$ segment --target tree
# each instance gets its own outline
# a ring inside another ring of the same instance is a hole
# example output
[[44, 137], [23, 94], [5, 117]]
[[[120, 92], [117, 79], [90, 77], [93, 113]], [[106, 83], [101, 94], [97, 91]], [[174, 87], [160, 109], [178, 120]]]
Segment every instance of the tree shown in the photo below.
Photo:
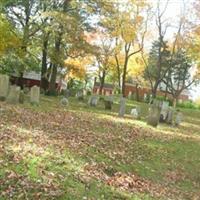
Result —
[[153, 98], [155, 98], [159, 84], [161, 84], [163, 80], [166, 76], [169, 69], [171, 55], [170, 54], [169, 47], [168, 47], [166, 42], [164, 41], [162, 41], [158, 40], [160, 41], [155, 41], [153, 44], [149, 54], [147, 66], [144, 73], [145, 77], [149, 80], [151, 86], [152, 94]]
[[140, 52], [143, 48], [144, 38], [147, 31], [147, 24], [149, 13], [149, 6], [143, 1], [128, 1], [125, 7], [123, 4], [123, 10], [119, 2], [113, 4], [112, 10], [108, 10], [110, 14], [103, 18], [102, 25], [109, 33], [112, 38], [115, 38], [116, 42], [115, 44], [117, 50], [115, 54], [116, 63], [116, 67], [118, 71], [118, 76], [120, 76], [119, 60], [118, 55], [122, 53], [124, 57], [123, 63], [122, 82], [122, 93], [125, 97], [125, 87], [127, 75], [127, 70], [129, 61], [132, 56]]
[[20, 44], [20, 40], [19, 36], [16, 32], [15, 30], [4, 15], [2, 14], [0, 14], [0, 54], [1, 56], [10, 51], [14, 48], [17, 48]]
[[173, 96], [174, 101], [173, 102], [174, 107], [176, 107], [176, 104], [181, 93], [185, 90], [189, 88], [194, 84], [198, 82], [198, 81], [195, 70], [194, 65], [191, 59], [187, 54], [185, 50], [179, 49], [181, 50], [177, 51], [173, 57], [170, 70], [167, 72], [169, 73], [163, 81], [166, 85], [169, 93]]
[[110, 69], [111, 63], [111, 58], [113, 55], [112, 40], [105, 38], [101, 38], [100, 44], [99, 44], [97, 48], [98, 48], [95, 54], [96, 61], [98, 68], [98, 75], [100, 83], [99, 93], [100, 95], [102, 94], [102, 90], [104, 86], [106, 76], [108, 73]]

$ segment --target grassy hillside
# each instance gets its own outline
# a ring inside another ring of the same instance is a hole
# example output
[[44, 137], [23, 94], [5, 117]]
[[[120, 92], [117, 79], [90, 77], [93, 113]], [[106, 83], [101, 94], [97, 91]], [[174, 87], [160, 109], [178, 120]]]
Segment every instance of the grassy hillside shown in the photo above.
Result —
[[[117, 116], [118, 108], [117, 98], [112, 111], [105, 111], [101, 101], [96, 108], [87, 107], [87, 101], [80, 102], [71, 97], [69, 107], [64, 107], [59, 104], [59, 98], [53, 97], [42, 97], [40, 106], [32, 106], [28, 104], [13, 106], [0, 101], [0, 199], [96, 199], [198, 199], [200, 195], [200, 111], [190, 110], [182, 110], [185, 116], [183, 124], [179, 127], [172, 127], [160, 124], [157, 129], [146, 125], [145, 119], [148, 111], [148, 105], [131, 101], [127, 101], [127, 114], [124, 119]], [[142, 117], [140, 121], [132, 119], [129, 114], [131, 107], [138, 104], [142, 105]]]

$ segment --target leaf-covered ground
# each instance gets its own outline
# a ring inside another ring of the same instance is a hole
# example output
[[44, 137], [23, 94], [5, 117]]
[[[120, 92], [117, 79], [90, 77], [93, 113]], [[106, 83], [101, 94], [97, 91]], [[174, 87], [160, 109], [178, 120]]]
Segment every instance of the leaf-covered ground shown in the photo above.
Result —
[[[164, 125], [159, 126], [157, 129], [147, 126], [144, 120], [147, 112], [147, 105], [141, 103], [143, 116], [141, 121], [133, 120], [128, 114], [124, 119], [117, 116], [118, 105], [116, 103], [112, 112], [104, 110], [102, 102], [97, 108], [91, 108], [87, 107], [86, 102], [80, 102], [71, 98], [69, 106], [65, 108], [59, 105], [59, 98], [43, 97], [40, 106], [32, 106], [28, 104], [15, 106], [0, 102], [0, 199], [78, 199], [173, 199], [192, 199], [196, 200], [200, 199], [200, 111], [184, 110], [185, 116], [185, 122], [179, 127], [171, 127]], [[128, 113], [135, 102], [128, 102], [127, 113]]]

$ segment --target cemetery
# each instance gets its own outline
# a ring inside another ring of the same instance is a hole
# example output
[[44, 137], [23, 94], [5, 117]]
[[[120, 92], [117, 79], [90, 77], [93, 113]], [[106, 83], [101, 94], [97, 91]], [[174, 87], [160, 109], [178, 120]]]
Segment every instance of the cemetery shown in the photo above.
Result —
[[200, 200], [200, 56], [199, 52], [200, 46], [200, 0], [47, 0], [0, 0], [0, 200]]

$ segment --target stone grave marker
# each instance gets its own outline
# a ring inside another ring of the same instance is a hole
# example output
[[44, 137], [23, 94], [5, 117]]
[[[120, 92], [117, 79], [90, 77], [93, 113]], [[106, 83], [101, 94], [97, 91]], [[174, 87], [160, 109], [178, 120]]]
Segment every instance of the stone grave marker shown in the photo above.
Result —
[[169, 102], [167, 101], [163, 101], [162, 103], [160, 116], [160, 120], [158, 121], [162, 122], [166, 122], [167, 117], [169, 108]]
[[4, 101], [4, 99], [5, 101], [8, 94], [9, 88], [9, 76], [5, 75], [0, 75], [0, 100]]
[[112, 105], [114, 101], [114, 97], [112, 96], [106, 96], [104, 100], [105, 109], [107, 110], [111, 110], [112, 109]]
[[183, 114], [178, 110], [175, 117], [175, 126], [179, 126], [181, 123], [183, 119]]
[[84, 99], [83, 90], [82, 92], [81, 90], [77, 92], [76, 96], [78, 100], [83, 101]]
[[153, 104], [151, 104], [149, 108], [149, 112], [147, 120], [147, 124], [153, 126], [153, 127], [157, 127], [158, 123], [159, 123], [161, 108], [161, 102], [159, 100], [155, 100], [154, 99]]
[[6, 99], [7, 102], [12, 104], [16, 104], [19, 103], [20, 94], [21, 90], [20, 92], [20, 87], [15, 85], [14, 85], [10, 86], [10, 88], [9, 93]]
[[140, 106], [136, 106], [135, 108], [131, 109], [131, 115], [134, 117], [132, 118], [139, 119], [141, 118], [141, 110]]
[[96, 107], [98, 102], [98, 97], [96, 96], [91, 96], [89, 99], [88, 104], [91, 106]]
[[123, 97], [121, 97], [120, 102], [119, 114], [117, 114], [121, 117], [123, 117], [125, 115], [126, 105], [126, 99]]
[[65, 97], [63, 97], [60, 101], [61, 105], [66, 106], [69, 104], [68, 99]]
[[174, 110], [171, 106], [170, 108], [169, 106], [166, 120], [166, 123], [171, 124], [173, 124], [173, 122]]
[[38, 105], [39, 104], [40, 92], [40, 88], [38, 86], [34, 86], [31, 88], [30, 97], [30, 102], [31, 104], [35, 104]]

